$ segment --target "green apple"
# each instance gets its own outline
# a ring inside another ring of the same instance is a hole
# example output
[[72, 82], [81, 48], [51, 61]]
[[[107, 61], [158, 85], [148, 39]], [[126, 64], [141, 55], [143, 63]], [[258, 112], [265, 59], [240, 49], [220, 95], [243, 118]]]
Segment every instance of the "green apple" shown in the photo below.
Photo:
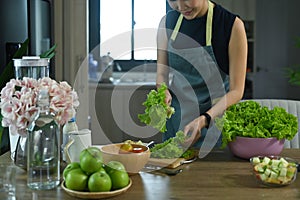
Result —
[[129, 183], [130, 178], [129, 177], [128, 173], [125, 171], [118, 170], [114, 170], [109, 173], [109, 174], [112, 184], [112, 190], [115, 190], [120, 189], [126, 187]]
[[73, 163], [69, 163], [65, 168], [63, 172], [63, 177], [65, 181], [67, 175], [71, 170], [75, 169], [80, 168], [80, 164], [77, 162], [71, 162]]
[[106, 172], [101, 170], [94, 173], [89, 177], [88, 184], [88, 188], [90, 192], [103, 192], [110, 191], [112, 187], [112, 182], [110, 177]]
[[112, 160], [114, 161], [110, 161], [105, 165], [105, 169], [109, 176], [110, 176], [112, 183], [112, 190], [120, 189], [128, 185], [129, 181], [129, 176], [127, 172], [126, 171], [125, 167], [121, 162]]
[[87, 189], [88, 179], [89, 178], [87, 174], [85, 173], [84, 172], [81, 168], [77, 168], [72, 170], [68, 172], [66, 176], [65, 183], [66, 187], [72, 190], [81, 191], [83, 191]]
[[117, 161], [112, 160], [114, 161], [109, 161], [104, 167], [106, 172], [109, 173], [112, 171], [117, 170], [122, 171], [126, 171], [125, 167], [121, 162]]
[[81, 151], [80, 156], [80, 166], [84, 172], [85, 172], [89, 175], [97, 171], [103, 166], [103, 162], [102, 153], [99, 148], [95, 147], [89, 147]]
[[103, 168], [105, 167], [101, 167], [97, 172], [105, 172], [106, 173], [105, 169]]

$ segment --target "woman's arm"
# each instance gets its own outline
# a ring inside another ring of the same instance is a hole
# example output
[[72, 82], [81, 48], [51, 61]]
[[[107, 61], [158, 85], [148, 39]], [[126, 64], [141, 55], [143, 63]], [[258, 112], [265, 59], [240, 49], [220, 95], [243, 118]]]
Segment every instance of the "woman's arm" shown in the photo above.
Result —
[[[229, 92], [225, 95], [213, 106], [206, 112], [211, 116], [212, 120], [216, 117], [220, 115], [230, 106], [238, 102], [242, 99], [244, 91], [246, 73], [247, 55], [247, 39], [245, 29], [242, 20], [237, 17], [234, 22], [230, 39], [229, 46], [229, 73], [230, 87]], [[185, 134], [191, 132], [192, 134], [189, 140], [186, 141], [187, 144], [192, 144], [198, 140], [201, 135], [200, 130], [207, 125], [206, 119], [203, 115], [190, 122], [184, 129]]]
[[[158, 31], [157, 36], [157, 69], [156, 86], [158, 87], [163, 83], [165, 83], [167, 86], [169, 83], [169, 72], [168, 61], [167, 48], [168, 42], [165, 25], [165, 17], [166, 19], [165, 15], [161, 20]], [[166, 103], [170, 105], [171, 103], [172, 98], [169, 92], [169, 90], [167, 90], [166, 93]]]
[[214, 106], [207, 112], [214, 118], [220, 115], [230, 106], [238, 102], [242, 99], [244, 92], [246, 74], [247, 58], [247, 50], [248, 52], [247, 39], [245, 29], [242, 20], [236, 17], [233, 27], [229, 44], [229, 70], [230, 88], [228, 93]]

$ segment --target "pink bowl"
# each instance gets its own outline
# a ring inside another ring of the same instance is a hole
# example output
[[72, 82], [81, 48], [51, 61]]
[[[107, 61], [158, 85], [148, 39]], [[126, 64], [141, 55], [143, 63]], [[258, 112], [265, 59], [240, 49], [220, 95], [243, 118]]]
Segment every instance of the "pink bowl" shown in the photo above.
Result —
[[241, 158], [248, 159], [254, 156], [269, 156], [273, 155], [274, 156], [278, 155], [282, 152], [284, 145], [285, 139], [279, 140], [276, 138], [258, 138], [240, 137], [236, 137], [236, 140], [228, 144], [230, 151], [236, 156]]

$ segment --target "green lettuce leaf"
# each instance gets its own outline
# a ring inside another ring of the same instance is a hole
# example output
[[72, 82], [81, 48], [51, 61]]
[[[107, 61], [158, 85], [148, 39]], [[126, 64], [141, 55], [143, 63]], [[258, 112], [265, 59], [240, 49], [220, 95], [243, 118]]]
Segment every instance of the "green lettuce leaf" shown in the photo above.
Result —
[[145, 108], [145, 112], [142, 114], [138, 114], [138, 117], [141, 122], [151, 126], [155, 128], [161, 132], [165, 132], [167, 130], [166, 127], [166, 123], [167, 119], [169, 119], [175, 111], [173, 107], [170, 106], [165, 103], [166, 94], [166, 90], [168, 89], [165, 83], [164, 83], [156, 90], [151, 90], [147, 96], [147, 97], [146, 101], [142, 104], [147, 108]]
[[185, 141], [186, 137], [183, 132], [181, 130], [177, 132], [175, 137], [172, 137], [165, 141], [161, 143], [156, 144], [150, 149], [152, 158], [177, 158], [182, 157], [185, 152], [185, 149], [181, 146], [184, 141]]

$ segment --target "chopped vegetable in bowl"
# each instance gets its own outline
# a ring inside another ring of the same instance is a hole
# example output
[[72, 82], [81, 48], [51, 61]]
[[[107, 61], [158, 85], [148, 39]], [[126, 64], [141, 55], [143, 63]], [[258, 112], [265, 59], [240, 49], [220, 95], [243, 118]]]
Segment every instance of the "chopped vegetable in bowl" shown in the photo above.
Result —
[[253, 167], [253, 172], [255, 176], [256, 179], [261, 183], [268, 186], [285, 186], [291, 184], [296, 178], [297, 172], [298, 162], [290, 158], [285, 157], [273, 156], [258, 156], [250, 158], [250, 162], [252, 163]]

